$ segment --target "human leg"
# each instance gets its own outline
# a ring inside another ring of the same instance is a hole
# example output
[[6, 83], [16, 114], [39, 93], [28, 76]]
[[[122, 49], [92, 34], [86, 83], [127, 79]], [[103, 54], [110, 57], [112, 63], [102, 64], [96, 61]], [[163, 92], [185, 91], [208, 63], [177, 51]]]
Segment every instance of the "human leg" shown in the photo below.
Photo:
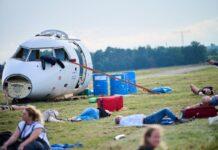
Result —
[[7, 147], [7, 150], [17, 150], [20, 144], [21, 143], [17, 141], [11, 145]]
[[143, 123], [146, 124], [153, 124], [160, 123], [164, 117], [168, 117], [169, 118], [173, 120], [171, 121], [175, 121], [177, 118], [175, 114], [168, 108], [165, 108], [161, 109], [161, 110], [150, 115], [144, 118]]
[[193, 85], [190, 85], [191, 90], [193, 93], [198, 95], [199, 88], [192, 84]]
[[50, 148], [41, 142], [36, 140], [30, 143], [24, 147], [24, 150], [47, 150]]

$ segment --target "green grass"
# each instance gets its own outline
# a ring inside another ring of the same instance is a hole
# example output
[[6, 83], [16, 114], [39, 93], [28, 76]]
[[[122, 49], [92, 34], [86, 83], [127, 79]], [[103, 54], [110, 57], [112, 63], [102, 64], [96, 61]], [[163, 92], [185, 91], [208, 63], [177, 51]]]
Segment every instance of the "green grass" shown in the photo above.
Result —
[[[114, 117], [117, 115], [127, 115], [137, 113], [141, 113], [148, 114], [164, 107], [169, 107], [178, 115], [183, 107], [199, 102], [201, 97], [193, 95], [190, 91], [189, 85], [192, 83], [201, 87], [209, 85], [213, 86], [218, 91], [218, 70], [214, 68], [210, 68], [181, 75], [158, 77], [146, 76], [146, 74], [157, 72], [161, 70], [167, 70], [166, 69], [145, 70], [137, 71], [138, 75], [138, 83], [146, 87], [169, 86], [174, 89], [173, 93], [160, 95], [144, 94], [143, 92], [139, 91], [137, 95], [124, 98], [125, 102], [125, 106], [127, 109], [119, 112], [115, 112], [111, 117], [95, 121], [72, 123], [68, 122], [62, 123], [46, 123], [45, 125], [48, 131], [50, 143], [72, 143], [79, 142], [85, 144], [84, 150], [128, 150], [134, 150], [139, 146], [144, 128], [137, 128], [133, 127], [123, 128], [116, 128], [113, 122]], [[199, 119], [192, 122], [184, 124], [168, 126], [164, 126], [165, 131], [164, 140], [170, 150], [214, 150], [218, 149], [218, 123], [212, 126], [208, 126], [207, 119]], [[43, 111], [47, 109], [57, 109], [60, 113], [60, 117], [65, 118], [77, 115], [84, 109], [88, 107], [96, 107], [96, 104], [90, 104], [85, 100], [77, 100], [79, 101], [56, 102], [44, 102], [32, 103]], [[0, 131], [10, 130], [13, 131], [20, 119], [21, 112], [16, 112], [12, 111], [10, 112], [4, 112], [0, 113]], [[113, 140], [114, 137], [119, 134], [125, 134], [127, 135], [125, 139], [118, 141]], [[3, 100], [3, 95], [0, 95], [2, 98]]]

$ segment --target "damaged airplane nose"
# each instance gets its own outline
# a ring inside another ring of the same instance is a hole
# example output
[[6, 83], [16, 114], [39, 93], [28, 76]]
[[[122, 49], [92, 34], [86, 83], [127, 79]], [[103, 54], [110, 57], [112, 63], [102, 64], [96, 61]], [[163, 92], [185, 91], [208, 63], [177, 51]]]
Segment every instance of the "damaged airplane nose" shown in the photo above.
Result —
[[21, 75], [12, 75], [6, 79], [3, 84], [3, 89], [8, 92], [7, 93], [9, 97], [17, 99], [21, 99], [25, 98], [31, 93], [32, 87], [31, 81], [26, 77]]
[[67, 94], [71, 94], [75, 95], [81, 92], [87, 88], [89, 83], [92, 78], [92, 71], [80, 67], [80, 66], [71, 63], [72, 58], [75, 62], [88, 67], [92, 67], [92, 62], [90, 53], [83, 43], [78, 39], [70, 39], [68, 35], [64, 32], [59, 30], [45, 30], [34, 37], [30, 39], [19, 45], [18, 49], [12, 57], [7, 60], [4, 68], [2, 78], [3, 88], [7, 95], [8, 96], [16, 100], [23, 99], [45, 100], [49, 98], [50, 99]]

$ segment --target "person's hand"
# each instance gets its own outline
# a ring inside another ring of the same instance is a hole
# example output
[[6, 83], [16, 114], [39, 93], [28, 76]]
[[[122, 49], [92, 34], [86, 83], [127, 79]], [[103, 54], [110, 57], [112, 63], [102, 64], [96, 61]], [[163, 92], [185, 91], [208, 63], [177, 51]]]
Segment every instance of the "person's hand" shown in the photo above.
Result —
[[0, 147], [0, 150], [7, 150], [7, 146], [6, 145], [2, 145], [4, 146]]
[[18, 146], [18, 150], [23, 150], [25, 145], [21, 143], [19, 147]]

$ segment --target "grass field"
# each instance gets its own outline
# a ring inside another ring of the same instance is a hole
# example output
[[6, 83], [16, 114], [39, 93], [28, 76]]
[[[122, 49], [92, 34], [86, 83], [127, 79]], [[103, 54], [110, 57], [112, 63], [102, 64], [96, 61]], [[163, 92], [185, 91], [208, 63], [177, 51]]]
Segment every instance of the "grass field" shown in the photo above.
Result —
[[[116, 115], [125, 115], [139, 113], [149, 114], [150, 113], [158, 110], [164, 107], [169, 107], [178, 115], [183, 107], [199, 102], [201, 97], [193, 95], [190, 91], [189, 85], [192, 83], [201, 87], [209, 85], [213, 86], [218, 92], [218, 70], [214, 68], [208, 68], [180, 75], [166, 76], [152, 76], [148, 74], [159, 72], [163, 70], [180, 68], [178, 67], [174, 68], [154, 69], [137, 71], [137, 80], [138, 84], [148, 87], [167, 86], [171, 87], [175, 90], [169, 94], [158, 95], [146, 94], [140, 91], [134, 96], [124, 97], [126, 110], [115, 112], [111, 117], [95, 121], [72, 123], [68, 122], [62, 123], [46, 123], [45, 125], [48, 131], [49, 140], [51, 144], [58, 143], [74, 143], [79, 142], [84, 144], [84, 150], [135, 150], [139, 146], [144, 128], [137, 128], [133, 127], [123, 128], [116, 128], [114, 124], [113, 120]], [[199, 119], [189, 123], [169, 126], [164, 126], [165, 131], [164, 140], [169, 150], [218, 150], [218, 124], [210, 126], [208, 124], [207, 119]], [[60, 117], [65, 118], [79, 114], [84, 109], [88, 107], [96, 107], [96, 104], [89, 104], [87, 100], [78, 100], [78, 101], [56, 102], [58, 103], [50, 102], [44, 102], [32, 103], [43, 111], [47, 109], [57, 109], [60, 113]], [[0, 112], [0, 131], [10, 130], [13, 131], [20, 119], [21, 112]], [[112, 140], [117, 134], [127, 134], [126, 138], [119, 141]], [[1, 101], [3, 101], [3, 97], [1, 94]]]

